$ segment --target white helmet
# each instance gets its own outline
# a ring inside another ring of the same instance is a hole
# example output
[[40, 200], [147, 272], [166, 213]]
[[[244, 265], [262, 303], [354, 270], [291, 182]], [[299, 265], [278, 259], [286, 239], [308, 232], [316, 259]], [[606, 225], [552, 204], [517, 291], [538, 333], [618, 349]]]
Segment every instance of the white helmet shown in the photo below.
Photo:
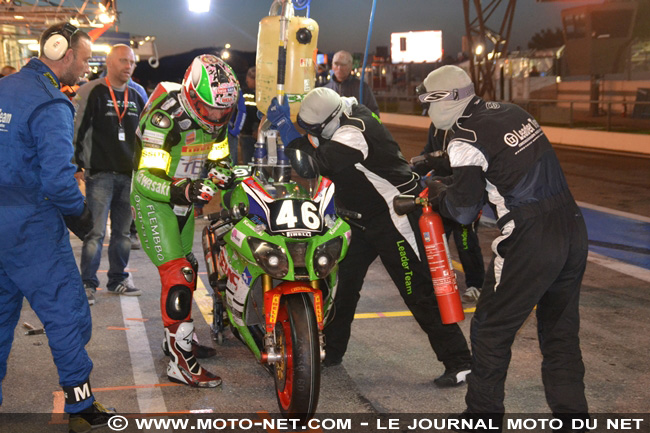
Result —
[[304, 129], [308, 134], [327, 139], [331, 138], [336, 130], [339, 126], [339, 119], [343, 112], [343, 102], [339, 94], [330, 88], [318, 87], [309, 92], [302, 101], [300, 110], [297, 119], [298, 125]]
[[475, 94], [473, 84], [466, 72], [457, 66], [447, 65], [439, 68], [433, 71], [426, 77], [424, 81], [416, 90], [419, 99], [422, 104], [428, 104], [428, 114], [433, 123], [436, 128], [446, 130], [450, 129], [461, 115]]

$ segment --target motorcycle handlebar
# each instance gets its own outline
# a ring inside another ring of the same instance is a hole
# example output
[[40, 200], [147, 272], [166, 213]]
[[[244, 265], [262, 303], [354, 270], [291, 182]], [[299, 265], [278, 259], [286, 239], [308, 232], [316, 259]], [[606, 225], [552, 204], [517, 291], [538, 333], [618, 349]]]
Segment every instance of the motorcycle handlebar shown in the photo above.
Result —
[[362, 214], [352, 211], [344, 209], [338, 208], [337, 207], [336, 212], [340, 217], [343, 217], [351, 219], [359, 220], [362, 218]]
[[215, 222], [219, 220], [238, 220], [242, 218], [247, 214], [248, 210], [247, 205], [240, 203], [231, 209], [222, 209], [221, 211], [209, 214], [203, 217], [208, 221]]

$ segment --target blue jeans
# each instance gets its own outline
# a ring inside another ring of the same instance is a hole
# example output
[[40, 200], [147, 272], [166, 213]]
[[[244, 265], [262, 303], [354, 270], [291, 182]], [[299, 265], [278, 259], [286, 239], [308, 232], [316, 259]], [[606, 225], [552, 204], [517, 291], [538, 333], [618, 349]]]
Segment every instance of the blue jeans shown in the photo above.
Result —
[[131, 245], [130, 234], [130, 227], [132, 220], [132, 215], [130, 203], [131, 176], [114, 172], [99, 172], [92, 175], [86, 174], [86, 200], [93, 217], [93, 228], [84, 241], [81, 257], [81, 275], [84, 283], [96, 287], [100, 284], [96, 274], [100, 264], [102, 248], [109, 212], [111, 217], [111, 233], [108, 250], [109, 267], [107, 288], [112, 291], [117, 285], [128, 277], [125, 268], [128, 263]]

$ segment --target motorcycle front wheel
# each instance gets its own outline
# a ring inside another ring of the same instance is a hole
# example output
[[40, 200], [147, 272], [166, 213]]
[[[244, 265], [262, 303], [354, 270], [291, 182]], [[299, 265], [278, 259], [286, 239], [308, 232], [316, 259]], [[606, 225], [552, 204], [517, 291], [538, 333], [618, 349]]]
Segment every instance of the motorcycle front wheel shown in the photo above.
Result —
[[278, 352], [282, 355], [282, 361], [275, 363], [275, 373], [276, 395], [281, 411], [285, 416], [299, 420], [304, 424], [314, 415], [318, 403], [320, 384], [320, 350], [318, 336], [318, 328], [311, 299], [307, 293], [299, 293], [291, 295], [282, 296], [276, 326], [276, 339]]

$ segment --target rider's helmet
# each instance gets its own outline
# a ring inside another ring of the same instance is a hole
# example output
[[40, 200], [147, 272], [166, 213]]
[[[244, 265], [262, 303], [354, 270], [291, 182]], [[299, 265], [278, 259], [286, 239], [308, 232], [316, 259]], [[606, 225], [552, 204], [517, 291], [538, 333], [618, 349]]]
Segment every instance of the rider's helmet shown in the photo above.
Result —
[[340, 124], [339, 120], [344, 110], [342, 99], [337, 92], [329, 88], [323, 87], [318, 87], [309, 92], [302, 101], [297, 120], [298, 125], [311, 135], [330, 139]]
[[233, 71], [229, 65], [215, 55], [205, 54], [196, 57], [186, 72], [180, 94], [180, 100], [186, 112], [205, 130], [210, 133], [227, 124], [237, 103], [239, 92], [239, 83]]

